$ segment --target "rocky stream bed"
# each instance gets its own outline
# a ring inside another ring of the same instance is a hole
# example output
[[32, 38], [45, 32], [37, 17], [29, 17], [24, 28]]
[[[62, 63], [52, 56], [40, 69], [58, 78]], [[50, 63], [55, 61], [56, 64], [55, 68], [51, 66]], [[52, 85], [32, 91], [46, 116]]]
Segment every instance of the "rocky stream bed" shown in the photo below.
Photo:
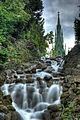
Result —
[[[14, 70], [12, 69], [7, 69], [2, 73], [4, 78], [2, 82], [1, 80], [1, 87], [2, 85], [0, 92], [0, 120], [34, 120], [56, 120], [60, 119], [60, 112], [62, 111], [62, 107], [60, 98], [62, 94], [62, 87], [64, 79], [64, 74], [61, 72], [64, 61], [61, 59], [57, 61], [52, 59], [45, 59], [47, 60], [35, 61], [30, 63], [29, 61], [27, 68], [26, 66], [22, 66], [19, 68]], [[12, 105], [13, 102], [13, 107]], [[27, 114], [25, 115], [22, 114]], [[2, 92], [3, 90], [3, 94]], [[17, 108], [16, 106], [17, 104]], [[16, 108], [16, 112], [15, 110]]]
[[[79, 73], [80, 69], [80, 52], [78, 48], [74, 47], [67, 57], [66, 55], [64, 67], [62, 67], [63, 65], [63, 60], [57, 60], [57, 61], [53, 59], [46, 59], [44, 62], [43, 60], [39, 61], [35, 61], [27, 63], [27, 65], [23, 66], [19, 67], [21, 68], [11, 69], [5, 69], [2, 71], [1, 69], [0, 78], [0, 86], [2, 86], [0, 92], [0, 120], [80, 120], [80, 71]], [[37, 103], [41, 103], [40, 99], [42, 98], [40, 97], [48, 99], [47, 101], [45, 100], [41, 101], [43, 102], [42, 106], [40, 106], [40, 108], [35, 107], [35, 109], [32, 113], [32, 111], [34, 107], [31, 105], [36, 104], [35, 101], [33, 103], [33, 98], [30, 98], [28, 104], [28, 105], [32, 109], [25, 109], [26, 102], [24, 106], [24, 111], [19, 112], [21, 111], [19, 110], [23, 110], [23, 104], [26, 98], [23, 95], [23, 93], [25, 93], [25, 86], [27, 89], [28, 92], [29, 90], [28, 99], [30, 95], [35, 96], [31, 93], [35, 93], [36, 90], [37, 92], [38, 97], [34, 96], [35, 100], [37, 100]], [[17, 91], [18, 89], [19, 94], [16, 94], [16, 98], [18, 98], [14, 100], [13, 97], [15, 98], [13, 94], [14, 94], [14, 88], [16, 89], [15, 91]], [[12, 102], [20, 105], [22, 104], [22, 106], [18, 107], [20, 109], [16, 109], [15, 105], [12, 106]], [[22, 115], [26, 116], [26, 112], [31, 114], [27, 114], [27, 116], [31, 115], [31, 118], [26, 117], [22, 118]], [[43, 93], [46, 88], [47, 92], [46, 97]], [[44, 103], [48, 104], [47, 105], [47, 107], [45, 107]], [[28, 86], [32, 86], [32, 88], [31, 88]], [[22, 92], [22, 96], [21, 96], [20, 92], [21, 94]], [[15, 85], [20, 85], [18, 86]]]

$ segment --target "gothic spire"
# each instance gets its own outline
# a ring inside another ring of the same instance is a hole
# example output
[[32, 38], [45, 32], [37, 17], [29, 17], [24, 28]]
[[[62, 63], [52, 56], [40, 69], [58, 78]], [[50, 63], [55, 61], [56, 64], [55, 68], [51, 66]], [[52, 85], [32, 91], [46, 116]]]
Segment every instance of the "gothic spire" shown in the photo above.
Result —
[[60, 22], [60, 13], [58, 11], [58, 19], [55, 33], [55, 46], [56, 56], [61, 56], [62, 58], [65, 54], [64, 48], [63, 45], [63, 33]]
[[58, 12], [58, 24], [56, 25], [60, 25], [60, 12]]

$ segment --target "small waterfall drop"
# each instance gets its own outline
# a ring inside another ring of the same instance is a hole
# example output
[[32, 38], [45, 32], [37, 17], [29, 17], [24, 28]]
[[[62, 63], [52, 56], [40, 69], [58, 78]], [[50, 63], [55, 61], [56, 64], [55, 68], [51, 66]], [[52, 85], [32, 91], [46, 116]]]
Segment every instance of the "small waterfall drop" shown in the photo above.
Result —
[[[54, 84], [54, 83], [49, 87], [47, 87], [47, 83], [43, 80], [39, 83], [40, 82], [36, 80], [38, 76], [39, 77], [43, 79], [44, 79], [45, 76], [48, 76], [52, 78], [54, 77], [49, 73], [42, 71], [43, 72], [38, 72], [33, 76], [36, 78], [34, 82], [33, 83], [29, 83], [25, 84], [21, 83], [4, 84], [1, 88], [1, 91], [2, 89], [4, 95], [11, 95], [12, 100], [12, 104], [15, 109], [20, 115], [22, 119], [23, 120], [43, 120], [43, 116], [42, 116], [44, 112], [47, 108], [49, 105], [60, 104], [60, 98], [62, 91], [62, 86], [59, 84]], [[56, 61], [53, 61], [52, 64], [53, 69], [54, 67], [55, 72], [57, 72], [59, 66]]]
[[[43, 110], [44, 112], [45, 108], [46, 110], [48, 106], [52, 104], [58, 100], [59, 102], [58, 104], [60, 104], [60, 88], [59, 90], [60, 86], [56, 84], [53, 84], [50, 88], [44, 87], [40, 94], [40, 90], [39, 88], [35, 89], [35, 84], [31, 86], [29, 84], [29, 87], [27, 83], [27, 85], [25, 84], [15, 84], [14, 88], [12, 92], [9, 91], [10, 84], [6, 84], [3, 86], [2, 87], [3, 94], [5, 91], [5, 95], [9, 95], [7, 94], [11, 95], [13, 103], [12, 101], [12, 104], [16, 110], [21, 116], [23, 119], [24, 120], [33, 120], [34, 117], [34, 120], [41, 120], [39, 117], [39, 114], [41, 114]], [[45, 93], [45, 98], [44, 96]], [[37, 119], [36, 118], [37, 116]]]

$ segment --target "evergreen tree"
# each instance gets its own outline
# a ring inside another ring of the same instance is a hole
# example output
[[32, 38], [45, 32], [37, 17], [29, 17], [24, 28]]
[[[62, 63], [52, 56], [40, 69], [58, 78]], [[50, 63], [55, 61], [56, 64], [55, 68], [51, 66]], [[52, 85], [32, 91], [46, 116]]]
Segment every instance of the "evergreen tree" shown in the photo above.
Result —
[[[28, 50], [29, 43], [35, 47], [37, 52], [41, 55], [45, 54], [46, 50], [46, 46], [47, 46], [45, 37], [44, 36], [44, 31], [43, 27], [44, 21], [42, 18], [43, 5], [42, 0], [1, 0], [0, 3], [0, 63], [3, 63], [11, 61], [23, 61], [25, 57], [24, 58], [24, 54], [28, 57], [29, 54], [33, 55], [33, 51], [30, 49]], [[27, 56], [26, 54], [29, 52], [29, 53]]]
[[78, 45], [80, 45], [80, 18], [79, 20], [80, 16], [80, 13], [79, 16], [79, 18], [76, 18], [75, 19], [74, 25], [75, 33], [75, 39], [77, 40], [74, 42]]
[[29, 0], [25, 6], [25, 12], [26, 10], [28, 14], [29, 13], [31, 15], [31, 19], [30, 23], [32, 23], [34, 20], [37, 24], [42, 18], [41, 17], [43, 9], [43, 5], [42, 0]]

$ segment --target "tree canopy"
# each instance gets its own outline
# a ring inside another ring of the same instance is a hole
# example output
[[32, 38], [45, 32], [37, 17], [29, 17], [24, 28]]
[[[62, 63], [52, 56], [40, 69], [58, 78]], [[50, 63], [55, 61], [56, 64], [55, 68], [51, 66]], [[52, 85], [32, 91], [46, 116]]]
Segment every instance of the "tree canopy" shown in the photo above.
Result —
[[43, 27], [44, 21], [42, 17], [43, 5], [42, 0], [1, 0], [0, 3], [0, 63], [4, 63], [12, 61], [24, 61], [23, 55], [25, 56], [25, 54], [29, 52], [30, 53], [26, 55], [27, 59], [29, 54], [34, 56], [32, 48], [29, 47], [30, 42], [34, 47], [39, 55], [44, 55], [46, 52], [46, 48], [47, 44], [44, 35], [44, 31]]
[[75, 43], [79, 45], [80, 45], [80, 15], [79, 13], [79, 18], [75, 18], [74, 26], [75, 32], [75, 39], [76, 39]]

